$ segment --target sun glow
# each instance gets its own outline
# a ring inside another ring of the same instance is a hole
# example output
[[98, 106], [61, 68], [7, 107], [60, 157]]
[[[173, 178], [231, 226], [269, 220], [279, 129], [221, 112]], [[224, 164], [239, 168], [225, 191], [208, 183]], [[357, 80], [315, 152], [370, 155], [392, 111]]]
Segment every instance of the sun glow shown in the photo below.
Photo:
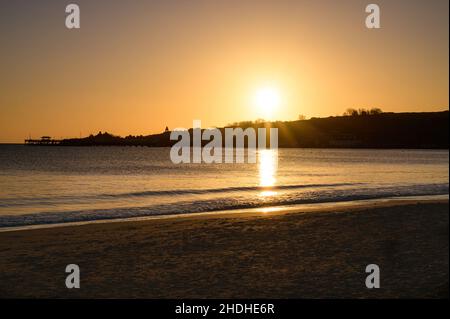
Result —
[[281, 103], [281, 99], [280, 94], [278, 89], [274, 87], [263, 87], [256, 91], [253, 99], [253, 103], [256, 108], [258, 113], [265, 119], [269, 120], [273, 117], [274, 113]]

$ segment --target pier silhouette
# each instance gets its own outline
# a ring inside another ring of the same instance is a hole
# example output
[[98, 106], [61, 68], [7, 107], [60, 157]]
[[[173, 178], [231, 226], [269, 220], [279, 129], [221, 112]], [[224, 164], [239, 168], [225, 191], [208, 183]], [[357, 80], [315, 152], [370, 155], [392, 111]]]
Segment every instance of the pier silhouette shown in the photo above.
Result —
[[25, 141], [25, 145], [57, 145], [61, 143], [61, 140], [53, 139], [49, 136], [43, 136], [39, 139], [26, 139]]

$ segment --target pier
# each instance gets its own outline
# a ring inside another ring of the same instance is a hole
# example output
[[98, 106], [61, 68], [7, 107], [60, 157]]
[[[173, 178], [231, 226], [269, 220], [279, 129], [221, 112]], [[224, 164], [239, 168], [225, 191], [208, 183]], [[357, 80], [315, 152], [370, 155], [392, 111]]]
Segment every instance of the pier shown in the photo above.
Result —
[[52, 139], [50, 136], [43, 136], [39, 139], [26, 139], [25, 141], [25, 145], [57, 145], [61, 143], [61, 140]]

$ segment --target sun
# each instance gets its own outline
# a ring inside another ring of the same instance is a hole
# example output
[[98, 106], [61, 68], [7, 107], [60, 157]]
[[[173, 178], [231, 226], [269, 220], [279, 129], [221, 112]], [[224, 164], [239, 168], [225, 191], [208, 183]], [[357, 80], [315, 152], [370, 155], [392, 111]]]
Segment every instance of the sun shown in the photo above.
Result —
[[253, 103], [257, 110], [259, 114], [263, 116], [266, 119], [270, 119], [273, 115], [275, 111], [279, 108], [281, 102], [280, 93], [278, 89], [274, 87], [262, 87], [257, 90], [254, 95]]

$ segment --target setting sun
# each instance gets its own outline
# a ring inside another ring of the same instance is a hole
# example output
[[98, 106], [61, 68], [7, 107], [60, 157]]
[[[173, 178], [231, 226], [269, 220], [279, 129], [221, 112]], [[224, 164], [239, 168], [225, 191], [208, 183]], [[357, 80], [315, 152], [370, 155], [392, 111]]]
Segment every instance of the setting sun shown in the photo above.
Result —
[[265, 87], [258, 89], [255, 93], [253, 102], [255, 107], [257, 108], [258, 113], [266, 119], [271, 119], [272, 115], [280, 105], [281, 100], [279, 90], [274, 87]]

